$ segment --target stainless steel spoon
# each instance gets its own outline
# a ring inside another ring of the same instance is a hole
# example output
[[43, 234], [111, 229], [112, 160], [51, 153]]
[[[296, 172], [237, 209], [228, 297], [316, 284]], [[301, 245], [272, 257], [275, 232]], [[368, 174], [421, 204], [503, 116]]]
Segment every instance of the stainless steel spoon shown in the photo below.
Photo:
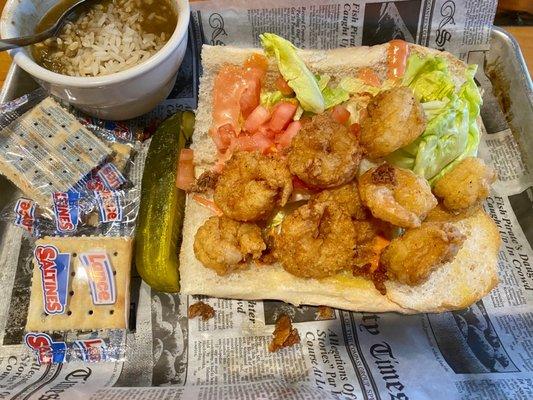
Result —
[[32, 35], [15, 38], [4, 39], [0, 39], [0, 51], [3, 51], [19, 47], [22, 47], [41, 42], [56, 35], [60, 30], [71, 15], [83, 4], [88, 3], [95, 0], [78, 0], [66, 9], [52, 26], [40, 33]]

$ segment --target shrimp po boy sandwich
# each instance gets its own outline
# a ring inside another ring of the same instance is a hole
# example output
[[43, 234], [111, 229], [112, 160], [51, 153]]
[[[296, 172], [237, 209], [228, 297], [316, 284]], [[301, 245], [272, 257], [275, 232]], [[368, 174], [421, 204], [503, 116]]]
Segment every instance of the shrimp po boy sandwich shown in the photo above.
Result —
[[295, 304], [324, 305], [354, 311], [415, 313], [438, 312], [466, 307], [487, 294], [498, 283], [497, 258], [500, 242], [497, 227], [481, 206], [497, 176], [477, 155], [481, 132], [480, 93], [474, 81], [475, 68], [446, 53], [397, 40], [377, 46], [326, 50], [298, 50], [289, 41], [268, 32], [260, 36], [262, 49], [203, 46], [202, 54], [203, 72], [193, 144], [194, 176], [179, 172], [178, 186], [188, 191], [180, 259], [181, 293], [240, 299], [275, 299]]

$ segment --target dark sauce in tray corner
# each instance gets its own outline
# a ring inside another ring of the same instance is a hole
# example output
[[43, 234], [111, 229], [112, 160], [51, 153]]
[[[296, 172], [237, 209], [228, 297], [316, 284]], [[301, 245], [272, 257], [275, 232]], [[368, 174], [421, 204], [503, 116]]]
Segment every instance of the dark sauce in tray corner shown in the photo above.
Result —
[[[178, 17], [178, 11], [172, 0], [139, 0], [135, 6], [134, 11], [139, 11], [144, 19], [140, 24], [142, 30], [146, 33], [154, 34], [159, 36], [164, 33], [167, 41], [172, 35], [177, 25]], [[63, 13], [71, 6], [80, 0], [60, 0], [56, 5], [49, 9], [36, 26], [36, 33], [41, 32], [52, 26]], [[54, 72], [61, 73], [61, 67], [53, 62], [48, 55], [56, 49], [53, 44], [49, 45], [38, 44], [31, 46], [31, 52], [34, 59], [38, 64]], [[120, 2], [116, 0], [93, 0], [79, 7], [77, 11], [68, 19], [74, 21], [87, 12], [96, 5], [100, 4], [106, 7], [112, 3], [116, 4]]]

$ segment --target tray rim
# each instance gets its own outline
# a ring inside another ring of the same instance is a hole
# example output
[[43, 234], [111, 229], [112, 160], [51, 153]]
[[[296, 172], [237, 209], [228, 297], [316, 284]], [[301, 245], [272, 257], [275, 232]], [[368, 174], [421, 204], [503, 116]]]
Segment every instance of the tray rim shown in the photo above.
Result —
[[509, 41], [511, 45], [515, 55], [518, 61], [522, 74], [524, 75], [527, 88], [530, 93], [533, 92], [533, 82], [526, 63], [523, 53], [519, 44], [515, 37], [509, 32], [502, 27], [497, 26], [493, 25], [492, 29], [491, 36], [495, 34], [503, 36], [505, 40]]

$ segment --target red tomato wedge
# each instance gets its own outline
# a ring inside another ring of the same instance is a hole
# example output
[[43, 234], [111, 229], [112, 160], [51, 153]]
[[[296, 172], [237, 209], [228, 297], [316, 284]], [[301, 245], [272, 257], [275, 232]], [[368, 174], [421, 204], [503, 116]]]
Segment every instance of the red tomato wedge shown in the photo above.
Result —
[[409, 47], [408, 43], [402, 40], [395, 39], [390, 41], [387, 52], [387, 61], [388, 69], [387, 74], [388, 78], [394, 79], [399, 78], [403, 76], [405, 72], [407, 62], [407, 58], [409, 53]]
[[193, 150], [189, 149], [182, 149], [179, 157], [177, 174], [176, 185], [179, 189], [185, 190], [189, 190], [195, 182], [194, 161], [194, 154]]
[[216, 215], [221, 216], [223, 215], [222, 211], [216, 205], [213, 201], [206, 198], [197, 194], [193, 194], [193, 200], [197, 202], [199, 204], [209, 209], [215, 213]]
[[247, 118], [260, 103], [260, 99], [261, 83], [258, 78], [247, 73], [245, 73], [244, 78], [246, 81], [246, 87], [240, 99], [239, 105], [240, 105], [241, 112], [244, 118]]
[[350, 117], [350, 113], [345, 107], [341, 105], [337, 105], [332, 109], [331, 114], [332, 118], [336, 121], [341, 124], [345, 124], [347, 122]]
[[260, 103], [261, 83], [266, 73], [268, 66], [268, 62], [265, 56], [258, 53], [253, 53], [244, 63], [243, 79], [245, 82], [245, 89], [241, 96], [239, 104], [241, 109], [241, 112], [244, 118], [248, 117]]
[[264, 136], [270, 139], [274, 139], [276, 137], [277, 133], [277, 132], [272, 131], [269, 127], [268, 124], [265, 124], [258, 128], [257, 133], [259, 133]]
[[260, 133], [257, 133], [252, 135], [242, 135], [234, 139], [231, 149], [233, 151], [237, 150], [246, 151], [259, 151], [263, 153], [269, 153], [274, 145], [272, 140], [266, 136]]
[[358, 78], [362, 80], [365, 84], [372, 86], [377, 87], [381, 86], [381, 82], [379, 77], [373, 69], [366, 67], [359, 70], [358, 74]]
[[277, 89], [285, 96], [289, 96], [293, 94], [294, 90], [290, 87], [285, 79], [280, 75], [276, 80], [275, 83]]
[[255, 132], [264, 124], [270, 119], [270, 114], [269, 110], [265, 107], [260, 105], [253, 110], [247, 118], [244, 124], [244, 130], [251, 133]]
[[213, 109], [212, 113], [213, 119], [213, 125], [210, 133], [212, 137], [216, 135], [219, 128], [228, 124], [234, 131], [237, 135], [240, 130], [239, 120], [241, 111], [240, 108], [240, 100], [243, 93], [246, 88], [245, 83], [242, 76], [243, 72], [242, 68], [234, 65], [225, 65], [218, 73], [214, 80], [213, 95]]
[[275, 132], [280, 132], [287, 127], [292, 120], [295, 114], [297, 109], [297, 105], [292, 103], [282, 102], [277, 104], [274, 108], [271, 119], [269, 123], [269, 128]]
[[290, 123], [285, 131], [277, 135], [275, 140], [278, 146], [278, 148], [283, 149], [289, 147], [293, 138], [297, 135], [303, 124], [299, 121], [294, 121]]
[[261, 77], [265, 75], [268, 68], [268, 59], [262, 54], [258, 53], [254, 53], [246, 59], [243, 65], [245, 69], [251, 68], [249, 69], [254, 69], [261, 73]]
[[228, 123], [219, 127], [214, 133], [212, 130], [211, 136], [218, 150], [222, 152], [226, 151], [230, 145], [232, 141], [236, 136], [236, 133], [234, 129], [232, 124]]

